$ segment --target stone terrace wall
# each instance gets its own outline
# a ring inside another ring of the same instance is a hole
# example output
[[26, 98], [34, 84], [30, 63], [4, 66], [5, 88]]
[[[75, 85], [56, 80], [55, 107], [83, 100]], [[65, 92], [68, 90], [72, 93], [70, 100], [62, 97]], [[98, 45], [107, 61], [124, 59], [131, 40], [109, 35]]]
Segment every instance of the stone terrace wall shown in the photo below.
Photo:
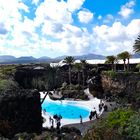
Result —
[[1, 134], [6, 137], [11, 137], [15, 134], [21, 132], [26, 132], [30, 133], [34, 132], [36, 133], [40, 133], [42, 128], [41, 106], [40, 99], [40, 95], [38, 91], [36, 90], [20, 90], [18, 91], [9, 91], [3, 95], [0, 95], [0, 134]]

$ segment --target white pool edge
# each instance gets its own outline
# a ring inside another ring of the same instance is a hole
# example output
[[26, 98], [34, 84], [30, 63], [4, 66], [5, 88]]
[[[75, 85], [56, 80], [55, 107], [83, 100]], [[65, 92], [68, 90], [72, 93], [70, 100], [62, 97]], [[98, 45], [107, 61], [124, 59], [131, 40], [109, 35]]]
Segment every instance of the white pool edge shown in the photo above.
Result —
[[[99, 113], [99, 107], [100, 99], [95, 98], [91, 99], [87, 101], [79, 100], [81, 101], [75, 101], [63, 100], [61, 101], [67, 103], [70, 102], [77, 103], [73, 105], [81, 107], [83, 108], [83, 107], [89, 110], [89, 112], [93, 110], [94, 107], [97, 112], [98, 116], [99, 116], [103, 113], [104, 109], [102, 109]], [[62, 118], [61, 122], [61, 126], [67, 125], [69, 124], [73, 124], [80, 123], [80, 118], [78, 119], [66, 119]], [[50, 121], [49, 123], [49, 119], [50, 115], [53, 119], [53, 116], [48, 113], [43, 114], [45, 113], [42, 111], [42, 117], [45, 118], [46, 122], [45, 120], [45, 123], [43, 123], [43, 127], [47, 127], [50, 128], [51, 126]], [[88, 122], [89, 120], [90, 122], [89, 117], [84, 118], [83, 119], [82, 118], [83, 122]], [[41, 99], [42, 98], [46, 95], [42, 92], [40, 92]], [[47, 95], [46, 99], [47, 98], [51, 103], [51, 101], [53, 102], [55, 101], [51, 100], [49, 96]], [[56, 123], [54, 121], [54, 127], [56, 127]], [[61, 102], [59, 101], [58, 101], [56, 100], [55, 102]], [[92, 120], [96, 120], [94, 119], [96, 118], [92, 119]]]

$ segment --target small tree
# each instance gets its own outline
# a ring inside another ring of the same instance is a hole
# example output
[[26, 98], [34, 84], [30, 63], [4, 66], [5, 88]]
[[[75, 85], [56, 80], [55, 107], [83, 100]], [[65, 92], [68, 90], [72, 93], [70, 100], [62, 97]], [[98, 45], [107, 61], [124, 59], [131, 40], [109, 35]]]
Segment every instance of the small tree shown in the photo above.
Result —
[[119, 59], [122, 59], [124, 62], [124, 71], [126, 71], [126, 58], [128, 60], [127, 69], [128, 71], [129, 69], [129, 60], [131, 56], [129, 52], [125, 51], [126, 52], [123, 52], [117, 55], [118, 60]]
[[68, 56], [64, 59], [64, 63], [68, 64], [69, 68], [69, 78], [70, 90], [71, 88], [71, 70], [72, 64], [73, 64], [75, 60], [74, 57], [70, 56]]
[[84, 90], [85, 82], [85, 71], [87, 63], [87, 61], [85, 60], [80, 60], [80, 61], [82, 65], [82, 72], [83, 84], [83, 88]]
[[81, 63], [76, 63], [74, 66], [74, 67], [76, 70], [78, 74], [78, 86], [80, 86], [80, 72], [82, 68], [82, 67]]
[[106, 58], [106, 62], [104, 62], [112, 65], [112, 69], [114, 72], [115, 69], [114, 64], [116, 60], [116, 57], [112, 55], [111, 56], [107, 56]]

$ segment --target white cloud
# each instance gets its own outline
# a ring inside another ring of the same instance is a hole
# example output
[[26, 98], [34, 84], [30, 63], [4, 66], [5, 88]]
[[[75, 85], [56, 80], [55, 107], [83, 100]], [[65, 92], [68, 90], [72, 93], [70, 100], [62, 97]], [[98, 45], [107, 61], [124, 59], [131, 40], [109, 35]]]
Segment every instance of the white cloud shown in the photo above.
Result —
[[67, 6], [69, 11], [73, 12], [80, 9], [85, 1], [86, 0], [68, 0], [67, 2]]
[[100, 14], [98, 17], [98, 20], [101, 20], [102, 18], [102, 16]]
[[122, 17], [127, 18], [132, 14], [134, 13], [134, 9], [133, 8], [135, 5], [135, 1], [133, 0], [129, 2], [122, 6], [121, 5], [121, 10], [117, 13], [120, 14]]
[[105, 17], [107, 18], [103, 20], [103, 23], [108, 23], [114, 19], [113, 15], [109, 14]]
[[[21, 15], [20, 10], [24, 10], [25, 12], [29, 12], [30, 8], [21, 1], [23, 0], [11, 0], [12, 2], [8, 6], [8, 0], [0, 0], [0, 11], [1, 15], [0, 20], [0, 54], [8, 54], [18, 56], [32, 55], [38, 57], [44, 55], [55, 56], [67, 54], [68, 55], [75, 55], [92, 52], [91, 49], [94, 53], [105, 54], [113, 54], [125, 50], [132, 51], [132, 44], [135, 39], [140, 31], [140, 19], [135, 19], [131, 21], [128, 25], [124, 25], [120, 22], [113, 22], [112, 26], [102, 25], [94, 25], [93, 30], [89, 32], [86, 27], [77, 27], [74, 23], [73, 15], [79, 11], [78, 14], [80, 22], [84, 23], [88, 23], [92, 20], [94, 15], [89, 11], [82, 8], [82, 6], [85, 0], [67, 0], [69, 1], [46, 0], [37, 6], [36, 15], [34, 19], [32, 20], [24, 16], [24, 20], [22, 19], [23, 15]], [[125, 6], [131, 9], [134, 5], [132, 1], [128, 3]], [[107, 15], [106, 20], [113, 21], [114, 19], [112, 15]], [[39, 0], [34, 0], [34, 4], [38, 4]], [[97, 18], [102, 20], [102, 15]]]
[[120, 52], [125, 50], [130, 51], [132, 51], [133, 48], [132, 48], [134, 41], [137, 37], [137, 36], [140, 31], [140, 19], [134, 19], [127, 25], [126, 26], [124, 25], [120, 22], [114, 22], [112, 26], [111, 27], [106, 25], [97, 26], [93, 28], [93, 37], [96, 38], [93, 42], [96, 47], [97, 54], [98, 53], [102, 53], [103, 52], [107, 55], [116, 54]]
[[18, 7], [20, 9], [26, 11], [24, 12], [29, 12], [29, 10], [28, 6], [24, 4], [21, 2], [19, 2]]
[[83, 10], [78, 13], [78, 18], [81, 23], [90, 23], [88, 22], [92, 21], [93, 17], [93, 13], [90, 13], [92, 12], [85, 10]]
[[36, 5], [39, 3], [39, 0], [32, 0], [32, 3]]
[[68, 12], [67, 3], [63, 1], [60, 2], [56, 0], [46, 0], [37, 8], [36, 13], [36, 18], [35, 20], [37, 25], [41, 25], [40, 24], [45, 22], [43, 21], [54, 21], [52, 22], [56, 21], [58, 23], [72, 23], [73, 19], [72, 18], [72, 14], [69, 10]]
[[[17, 57], [25, 55], [35, 55], [33, 56], [47, 55], [46, 52], [50, 55], [54, 56], [57, 51], [57, 55], [64, 53], [69, 53], [73, 54], [73, 52], [78, 53], [82, 53], [88, 49], [90, 45], [89, 46], [90, 35], [86, 29], [82, 29], [71, 24], [73, 21], [72, 16], [73, 12], [81, 8], [81, 7], [85, 0], [79, 0], [75, 1], [69, 0], [67, 2], [63, 1], [51, 0], [46, 0], [40, 4], [37, 8], [36, 12], [36, 16], [33, 21], [26, 17], [24, 17], [24, 21], [22, 21], [22, 16], [19, 9], [23, 10], [26, 12], [30, 12], [28, 7], [20, 0], [12, 0], [13, 5], [7, 6], [7, 0], [4, 2], [0, 0], [0, 4], [1, 20], [0, 26], [1, 31], [4, 35], [0, 37], [1, 54], [8, 54], [17, 56]], [[36, 5], [39, 2], [36, 0], [33, 1]], [[40, 29], [40, 33], [37, 31], [37, 27], [39, 31]]]

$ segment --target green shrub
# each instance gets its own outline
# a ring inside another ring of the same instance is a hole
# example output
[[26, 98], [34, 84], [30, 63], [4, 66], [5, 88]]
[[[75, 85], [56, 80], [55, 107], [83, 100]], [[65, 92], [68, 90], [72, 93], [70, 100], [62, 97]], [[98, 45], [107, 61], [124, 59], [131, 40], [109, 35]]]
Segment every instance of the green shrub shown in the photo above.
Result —
[[115, 128], [117, 128], [122, 127], [126, 125], [128, 121], [131, 116], [131, 114], [132, 116], [134, 112], [130, 109], [118, 109], [114, 111], [109, 113], [109, 115], [107, 119], [107, 123], [108, 123], [110, 127]]
[[4, 91], [8, 89], [14, 89], [18, 87], [17, 83], [15, 82], [11, 79], [1, 79], [0, 82], [0, 91]]
[[114, 78], [118, 75], [117, 74], [116, 72], [111, 70], [112, 71], [105, 71], [102, 73], [112, 78]]
[[125, 126], [120, 128], [121, 135], [122, 134], [124, 134], [127, 139], [138, 140], [140, 140], [140, 113], [136, 114], [135, 114], [129, 118], [128, 122]]
[[140, 122], [139, 115], [135, 115], [133, 111], [130, 109], [118, 109], [110, 113], [109, 114], [106, 119], [101, 120], [96, 123], [96, 125], [94, 125], [92, 130], [91, 130], [84, 136], [83, 140], [119, 140], [128, 140], [128, 138], [132, 140], [139, 140], [140, 130]]

